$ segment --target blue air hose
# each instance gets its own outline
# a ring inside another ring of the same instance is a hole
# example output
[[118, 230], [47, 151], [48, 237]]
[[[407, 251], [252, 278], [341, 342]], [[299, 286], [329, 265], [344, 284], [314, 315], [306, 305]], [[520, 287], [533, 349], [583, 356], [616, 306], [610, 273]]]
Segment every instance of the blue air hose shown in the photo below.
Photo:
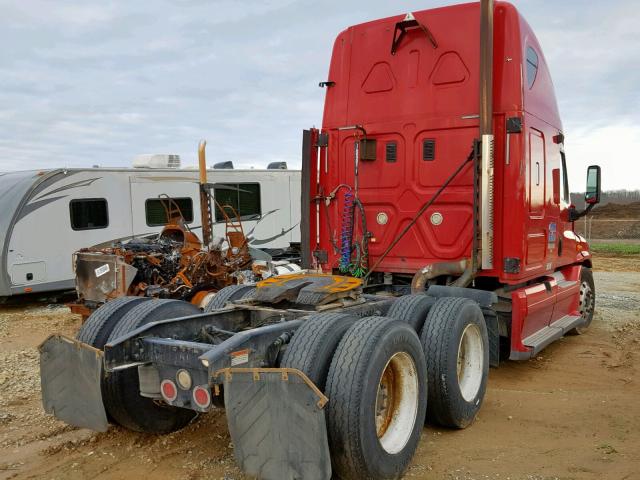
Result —
[[341, 234], [341, 254], [339, 267], [341, 272], [345, 273], [349, 271], [351, 260], [352, 252], [353, 220], [354, 198], [352, 191], [347, 191], [344, 195], [344, 199], [342, 215]]

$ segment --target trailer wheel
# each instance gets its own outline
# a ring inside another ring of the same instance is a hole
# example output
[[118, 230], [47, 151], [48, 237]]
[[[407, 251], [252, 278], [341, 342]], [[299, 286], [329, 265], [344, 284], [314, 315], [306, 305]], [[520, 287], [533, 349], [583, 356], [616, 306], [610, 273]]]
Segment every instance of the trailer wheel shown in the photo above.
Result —
[[122, 317], [133, 308], [142, 302], [150, 300], [149, 298], [141, 297], [120, 297], [106, 303], [101, 306], [89, 316], [77, 333], [76, 339], [101, 350], [106, 343], [113, 329]]
[[428, 314], [421, 335], [421, 340], [426, 358], [428, 378], [428, 418], [443, 426], [454, 428], [464, 428], [472, 423], [481, 406], [485, 393], [489, 367], [488, 332], [481, 309], [475, 302], [469, 299], [455, 297], [439, 298]]
[[427, 399], [426, 366], [419, 339], [415, 331], [405, 322], [385, 317], [368, 317], [359, 321], [348, 330], [338, 346], [331, 364], [327, 380], [326, 393], [330, 400], [328, 406], [328, 429], [334, 470], [338, 477], [346, 479], [363, 478], [398, 478], [407, 467], [416, 450], [424, 422]]
[[[104, 382], [103, 398], [107, 412], [120, 425], [131, 430], [156, 434], [173, 432], [186, 426], [196, 415], [194, 411], [170, 406], [157, 402], [152, 399], [140, 396], [138, 371], [135, 367], [111, 372], [107, 375]], [[199, 308], [187, 302], [176, 300], [163, 299], [146, 302], [137, 306], [129, 311], [118, 323], [108, 339], [112, 341], [141, 326], [150, 322], [200, 313]]]
[[222, 288], [204, 308], [204, 312], [211, 312], [225, 307], [228, 302], [245, 298], [245, 295], [249, 295], [250, 292], [253, 293], [256, 287], [253, 285], [233, 285]]
[[327, 376], [333, 355], [340, 341], [346, 332], [356, 321], [357, 317], [343, 313], [321, 313], [310, 316], [295, 332], [292, 339], [286, 349], [280, 367], [300, 369], [310, 380], [324, 392]]
[[386, 316], [407, 322], [412, 326], [416, 332], [420, 332], [424, 324], [427, 315], [430, 309], [435, 302], [434, 297], [429, 297], [423, 294], [414, 294], [410, 295], [406, 295], [393, 302], [386, 315]]
[[582, 267], [581, 270], [579, 301], [579, 311], [581, 316], [584, 320], [583, 324], [567, 332], [572, 335], [579, 335], [585, 333], [592, 322], [595, 310], [595, 298], [596, 294], [595, 290], [595, 286], [591, 269], [587, 267]]

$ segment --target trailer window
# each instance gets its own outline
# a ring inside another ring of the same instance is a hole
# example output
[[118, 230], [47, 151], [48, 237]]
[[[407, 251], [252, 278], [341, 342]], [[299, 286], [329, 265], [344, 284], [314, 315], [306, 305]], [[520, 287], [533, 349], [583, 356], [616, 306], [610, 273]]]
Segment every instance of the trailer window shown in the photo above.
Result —
[[[242, 220], [254, 220], [260, 218], [261, 214], [261, 206], [260, 183], [241, 183], [239, 184], [216, 184], [214, 187], [215, 200], [221, 207], [230, 206], [236, 211]], [[222, 222], [226, 219], [216, 204], [215, 209], [215, 217], [217, 222]], [[233, 217], [233, 212], [229, 209], [224, 209], [228, 216]]]
[[106, 199], [75, 199], [70, 201], [69, 205], [70, 211], [70, 222], [73, 230], [81, 230], [102, 229], [107, 227], [109, 223], [108, 214], [108, 205]]
[[538, 67], [539, 62], [537, 53], [535, 51], [532, 47], [528, 47], [526, 54], [526, 66], [528, 87], [531, 89], [535, 81], [537, 75]]
[[167, 217], [167, 209], [171, 215], [173, 210], [178, 209], [186, 224], [193, 222], [193, 205], [192, 198], [186, 198], [159, 198], [147, 199], [145, 203], [145, 210], [146, 222], [148, 226], [163, 226], [167, 224], [169, 220]]

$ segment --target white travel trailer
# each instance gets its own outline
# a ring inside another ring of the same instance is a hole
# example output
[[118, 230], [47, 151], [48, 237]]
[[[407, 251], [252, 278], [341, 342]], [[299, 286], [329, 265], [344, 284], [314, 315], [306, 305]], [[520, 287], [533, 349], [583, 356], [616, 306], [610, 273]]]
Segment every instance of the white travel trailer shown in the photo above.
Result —
[[[179, 157], [171, 156], [149, 156], [133, 163], [137, 168], [87, 168], [8, 172], [0, 173], [0, 298], [24, 293], [54, 291], [74, 288], [73, 253], [79, 249], [159, 232], [166, 222], [166, 212], [158, 196], [165, 195], [176, 201], [190, 229], [199, 234], [201, 219], [197, 170], [179, 169]], [[281, 164], [266, 170], [243, 170], [230, 168], [228, 162], [207, 172], [207, 180], [214, 185], [214, 196], [219, 203], [233, 206], [242, 218], [244, 230], [252, 247], [269, 251], [287, 248], [300, 241], [300, 171], [283, 169]], [[219, 211], [215, 208], [213, 235], [224, 236], [225, 222]], [[174, 168], [155, 168], [158, 164]]]

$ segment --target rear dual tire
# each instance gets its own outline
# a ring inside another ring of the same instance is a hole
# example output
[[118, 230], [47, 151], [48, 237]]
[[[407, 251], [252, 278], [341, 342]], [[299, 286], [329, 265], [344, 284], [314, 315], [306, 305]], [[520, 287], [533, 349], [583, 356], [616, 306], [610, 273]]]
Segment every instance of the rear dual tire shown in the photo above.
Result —
[[312, 315], [297, 329], [284, 354], [280, 366], [284, 368], [293, 368], [301, 371], [319, 388], [324, 392], [327, 377], [333, 356], [338, 345], [345, 333], [359, 318], [345, 313], [320, 313]]
[[378, 478], [399, 478], [410, 463], [417, 447], [424, 422], [427, 401], [426, 366], [420, 342], [414, 330], [407, 323], [386, 317], [369, 317], [359, 321], [348, 330], [340, 342], [333, 357], [326, 382], [326, 393], [329, 399], [327, 417], [333, 468], [340, 479]]
[[386, 315], [389, 317], [407, 322], [418, 334], [422, 329], [429, 311], [437, 299], [421, 294], [412, 294], [403, 296], [393, 302]]
[[[110, 422], [115, 423], [134, 431], [159, 434], [172, 432], [182, 428], [192, 421], [196, 415], [194, 411], [169, 406], [140, 395], [139, 379], [137, 367], [110, 372], [103, 372], [101, 382], [102, 400]], [[200, 313], [199, 308], [187, 302], [176, 300], [152, 300], [140, 297], [123, 297], [107, 303], [93, 313], [78, 332], [77, 339], [100, 349], [106, 344], [150, 322]]]
[[210, 312], [224, 308], [227, 303], [238, 300], [252, 297], [256, 289], [255, 285], [232, 285], [223, 288], [219, 291], [216, 294], [208, 304], [204, 307], [204, 312]]
[[[81, 327], [76, 335], [77, 340], [102, 350], [107, 342], [113, 330], [122, 317], [126, 315], [129, 311], [141, 303], [149, 300], [149, 298], [143, 297], [133, 297], [127, 296], [117, 298], [102, 305], [90, 315]], [[101, 376], [101, 391], [104, 404], [105, 390], [105, 373], [102, 369]], [[115, 421], [107, 409], [107, 417], [110, 423], [115, 423]]]
[[[183, 428], [193, 420], [197, 414], [192, 410], [173, 407], [140, 395], [138, 368], [129, 368], [111, 372], [106, 375], [103, 397], [104, 404], [111, 417], [121, 426], [134, 431], [158, 434], [169, 433]], [[112, 341], [150, 322], [197, 314], [201, 313], [199, 308], [187, 302], [176, 300], [160, 299], [147, 302], [136, 306], [123, 316], [112, 331], [109, 341]]]
[[82, 342], [90, 345], [98, 349], [102, 349], [107, 342], [113, 330], [122, 317], [126, 315], [130, 310], [140, 304], [149, 300], [149, 298], [143, 297], [120, 297], [104, 304], [92, 313], [84, 323], [76, 335], [76, 339]]
[[427, 316], [420, 338], [427, 364], [428, 382], [428, 407], [427, 418], [432, 422], [451, 428], [465, 428], [473, 422], [482, 404], [486, 390], [489, 366], [488, 334], [483, 314], [478, 304], [469, 299], [454, 297], [438, 299]]

